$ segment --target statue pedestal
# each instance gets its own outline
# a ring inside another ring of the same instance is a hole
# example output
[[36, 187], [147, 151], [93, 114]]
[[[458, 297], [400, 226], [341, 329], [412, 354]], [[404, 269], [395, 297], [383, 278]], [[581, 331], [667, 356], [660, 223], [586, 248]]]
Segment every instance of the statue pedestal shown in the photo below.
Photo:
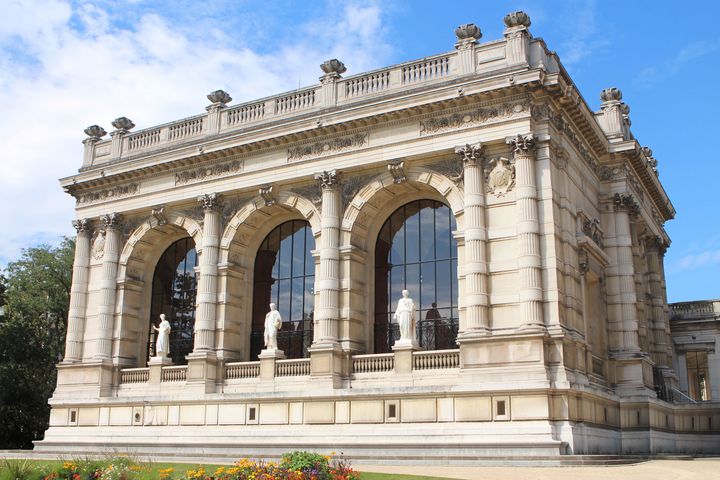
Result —
[[163, 366], [172, 365], [173, 363], [171, 358], [167, 356], [155, 356], [150, 358], [148, 362], [148, 366], [161, 365]]
[[149, 375], [148, 384], [155, 385], [159, 388], [160, 382], [161, 384], [162, 368], [163, 366], [172, 365], [172, 361], [170, 357], [164, 356], [155, 356], [148, 359]]
[[276, 349], [263, 349], [258, 356], [260, 363], [260, 380], [273, 380], [275, 376], [275, 364], [276, 360], [285, 359], [286, 357], [283, 350]]
[[413, 351], [421, 350], [416, 341], [406, 340], [402, 341], [398, 340], [392, 347], [394, 354], [394, 369], [396, 374], [411, 374], [413, 367]]

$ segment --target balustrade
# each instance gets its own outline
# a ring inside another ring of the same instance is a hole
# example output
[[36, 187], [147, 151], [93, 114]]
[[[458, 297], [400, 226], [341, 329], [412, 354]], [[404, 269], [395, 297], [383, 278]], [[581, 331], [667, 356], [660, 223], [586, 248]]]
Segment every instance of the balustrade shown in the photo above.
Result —
[[316, 98], [315, 89], [297, 92], [277, 98], [275, 101], [275, 112], [278, 114], [285, 114], [309, 108], [315, 105]]
[[435, 351], [429, 351], [413, 352], [413, 370], [445, 369], [459, 368], [459, 350], [439, 350]]
[[132, 151], [144, 149], [160, 143], [160, 137], [161, 129], [154, 129], [135, 133], [128, 137], [128, 150]]
[[228, 110], [227, 115], [227, 125], [230, 126], [246, 123], [263, 119], [265, 116], [265, 102], [242, 105]]
[[146, 383], [149, 379], [149, 368], [130, 368], [128, 369], [122, 369], [120, 372], [120, 384], [131, 384]]
[[394, 354], [388, 353], [389, 354], [357, 355], [352, 357], [352, 373], [371, 373], [392, 371], [394, 368]]
[[226, 380], [230, 380], [252, 378], [258, 377], [260, 373], [260, 362], [256, 361], [254, 362], [246, 362], [228, 363], [225, 367], [225, 376]]
[[166, 382], [185, 381], [187, 376], [187, 365], [181, 366], [174, 366], [162, 367], [161, 376], [161, 382]]
[[446, 76], [450, 74], [450, 61], [448, 56], [426, 60], [402, 67], [402, 82], [406, 84], [426, 81]]
[[195, 136], [203, 133], [204, 119], [203, 117], [186, 120], [176, 124], [170, 125], [168, 128], [168, 138], [170, 141], [174, 141], [189, 137]]
[[387, 89], [390, 85], [390, 71], [388, 70], [356, 78], [350, 78], [345, 81], [345, 93], [346, 97], [355, 97], [373, 93]]
[[292, 376], [305, 376], [310, 375], [310, 359], [292, 359], [290, 360], [278, 360], [275, 365], [275, 377]]

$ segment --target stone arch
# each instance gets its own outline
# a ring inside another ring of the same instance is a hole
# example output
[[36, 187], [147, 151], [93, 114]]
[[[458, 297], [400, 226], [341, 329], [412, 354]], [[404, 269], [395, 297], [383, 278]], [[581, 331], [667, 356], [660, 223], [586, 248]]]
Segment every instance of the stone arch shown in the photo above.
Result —
[[341, 224], [341, 267], [343, 277], [349, 279], [354, 288], [341, 292], [341, 309], [349, 312], [348, 322], [340, 327], [352, 349], [373, 352], [374, 296], [375, 287], [374, 270], [374, 258], [375, 240], [386, 219], [400, 206], [418, 199], [434, 199], [446, 204], [452, 211], [459, 231], [463, 230], [463, 214], [464, 206], [462, 189], [446, 176], [422, 166], [405, 168], [405, 182], [395, 183], [393, 177], [389, 172], [385, 172], [363, 187], [349, 202], [345, 209]]
[[263, 240], [275, 227], [288, 220], [301, 219], [308, 221], [316, 241], [320, 233], [320, 214], [318, 208], [309, 200], [290, 191], [281, 191], [276, 195], [274, 204], [267, 205], [264, 199], [257, 198], [249, 201], [238, 210], [227, 223], [220, 241], [219, 264], [219, 291], [223, 293], [218, 305], [218, 320], [216, 342], [218, 356], [230, 360], [248, 360], [249, 356], [255, 255]]
[[113, 348], [115, 360], [119, 365], [144, 365], [152, 288], [153, 276], [157, 262], [168, 247], [178, 240], [188, 236], [192, 238], [199, 254], [202, 243], [202, 228], [196, 220], [178, 213], [166, 213], [166, 222], [160, 222], [156, 217], [150, 217], [144, 221], [130, 234], [121, 251], [118, 268], [117, 314]]

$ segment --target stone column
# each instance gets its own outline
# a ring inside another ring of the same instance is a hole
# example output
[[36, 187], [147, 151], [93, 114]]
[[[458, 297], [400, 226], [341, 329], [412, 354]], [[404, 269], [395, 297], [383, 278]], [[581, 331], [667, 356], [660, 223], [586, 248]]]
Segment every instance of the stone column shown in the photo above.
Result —
[[100, 282], [100, 302], [98, 310], [98, 319], [97, 346], [94, 359], [99, 361], [110, 360], [112, 353], [112, 336], [113, 332], [117, 281], [117, 273], [122, 233], [120, 229], [120, 213], [111, 213], [102, 216], [100, 221], [104, 224], [105, 232], [102, 271]]
[[95, 151], [95, 146], [107, 132], [101, 127], [97, 125], [93, 125], [87, 128], [83, 131], [89, 137], [83, 140], [84, 149], [83, 162], [83, 167], [87, 167], [92, 165], [94, 161]]
[[121, 157], [123, 153], [124, 138], [135, 125], [131, 120], [125, 117], [119, 117], [112, 121], [112, 126], [117, 129], [111, 133], [111, 159], [117, 159]]
[[532, 134], [527, 134], [509, 138], [505, 141], [512, 146], [515, 160], [516, 178], [516, 202], [518, 214], [517, 232], [518, 250], [518, 274], [520, 278], [520, 286], [519, 295], [521, 318], [520, 330], [526, 332], [544, 332], [546, 328], [543, 316], [541, 262], [539, 235], [539, 221], [535, 166], [535, 140]]
[[219, 196], [214, 193], [201, 195], [198, 199], [204, 211], [203, 236], [202, 248], [199, 260], [199, 269], [200, 273], [197, 291], [197, 305], [195, 325], [195, 334], [193, 354], [201, 353], [203, 354], [210, 353], [214, 354], [216, 314], [217, 307], [218, 263], [220, 231], [221, 224], [219, 206]]
[[73, 220], [73, 225], [77, 231], [70, 300], [65, 353], [63, 363], [76, 363], [82, 360], [83, 341], [85, 325], [88, 287], [88, 272], [91, 252], [90, 231], [90, 223], [88, 219]]
[[660, 237], [654, 236], [646, 240], [646, 257], [648, 273], [648, 278], [651, 295], [650, 299], [652, 312], [649, 316], [652, 320], [651, 326], [653, 333], [652, 357], [658, 367], [662, 367], [671, 368], [670, 361], [667, 354], [668, 340], [665, 329], [667, 322], [663, 291], [661, 265], [661, 256], [666, 247], [664, 243]]
[[213, 103], [205, 108], [208, 113], [207, 128], [207, 135], [217, 135], [221, 128], [221, 111], [227, 107], [227, 103], [232, 102], [232, 97], [226, 92], [222, 90], [216, 90], [207, 95], [208, 100], [209, 100]]
[[531, 24], [530, 18], [524, 11], [518, 11], [507, 14], [504, 18], [504, 22], [506, 26], [504, 33], [506, 40], [506, 59], [508, 66], [523, 65], [528, 65], [529, 53], [530, 36], [528, 28]]
[[466, 320], [462, 330], [459, 335], [459, 341], [469, 338], [490, 335], [490, 328], [488, 314], [489, 297], [487, 283], [487, 257], [486, 253], [487, 233], [485, 218], [485, 201], [482, 148], [480, 144], [457, 147], [454, 152], [463, 160], [464, 170], [464, 205], [465, 241], [464, 245], [465, 259], [463, 267], [465, 278], [465, 314]]
[[319, 77], [321, 84], [321, 97], [320, 102], [323, 107], [331, 107], [336, 105], [338, 96], [337, 87], [337, 81], [341, 78], [341, 74], [347, 70], [344, 64], [336, 58], [323, 62], [320, 66], [325, 75]]
[[471, 74], [475, 72], [476, 66], [475, 47], [482, 35], [481, 31], [475, 24], [470, 23], [459, 26], [455, 30], [457, 40], [455, 47], [457, 50], [457, 64], [456, 68], [459, 75]]
[[340, 172], [333, 170], [323, 172], [315, 176], [322, 190], [320, 250], [320, 262], [316, 280], [316, 286], [318, 293], [318, 302], [315, 309], [315, 320], [317, 325], [311, 351], [311, 375], [332, 378], [334, 386], [342, 373], [341, 351], [338, 339], [339, 307], [339, 233], [342, 204], [340, 182]]

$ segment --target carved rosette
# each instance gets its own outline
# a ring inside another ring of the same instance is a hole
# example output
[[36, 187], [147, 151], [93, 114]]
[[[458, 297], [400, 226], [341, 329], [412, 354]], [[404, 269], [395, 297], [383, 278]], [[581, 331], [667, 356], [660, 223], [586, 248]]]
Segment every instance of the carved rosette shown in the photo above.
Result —
[[223, 90], [217, 90], [208, 94], [207, 97], [208, 99], [213, 105], [224, 106], [232, 101], [232, 97], [228, 93]]
[[91, 125], [84, 130], [84, 133], [89, 137], [83, 141], [86, 142], [95, 142], [100, 141], [102, 137], [106, 135], [107, 133], [103, 128], [97, 125]]
[[130, 130], [136, 126], [131, 120], [126, 117], [119, 117], [111, 122], [112, 126], [116, 128], [115, 133], [126, 133]]
[[102, 223], [106, 229], [115, 229], [119, 228], [122, 218], [121, 214], [113, 212], [113, 213], [106, 214], [101, 216], [100, 219]]
[[475, 166], [479, 165], [482, 159], [482, 152], [483, 146], [479, 143], [472, 145], [468, 144], [455, 148], [455, 152], [462, 161], [464, 165]]
[[336, 170], [332, 170], [330, 171], [324, 171], [314, 176], [315, 179], [323, 190], [328, 190], [335, 189], [339, 186], [341, 174]]
[[504, 22], [507, 28], [523, 27], [527, 28], [531, 25], [531, 21], [529, 16], [526, 12], [522, 11], [516, 11], [507, 14], [504, 18]]
[[388, 165], [388, 172], [392, 175], [394, 184], [398, 184], [406, 182], [406, 177], [404, 169], [404, 161], [398, 161], [396, 162], [390, 162]]
[[78, 235], [83, 234], [88, 234], [91, 229], [91, 225], [89, 220], [87, 218], [74, 220], [72, 222], [73, 227], [76, 229]]
[[531, 134], [526, 134], [524, 135], [517, 135], [514, 137], [510, 137], [506, 139], [506, 144], [511, 145], [514, 155], [534, 155], [535, 141], [535, 137]]
[[220, 194], [214, 193], [204, 194], [197, 197], [197, 200], [203, 210], [215, 210], [219, 208], [220, 204]]
[[273, 190], [273, 185], [268, 186], [264, 186], [259, 188], [259, 194], [262, 198], [264, 202], [265, 206], [273, 206], [276, 202], [272, 194]]

